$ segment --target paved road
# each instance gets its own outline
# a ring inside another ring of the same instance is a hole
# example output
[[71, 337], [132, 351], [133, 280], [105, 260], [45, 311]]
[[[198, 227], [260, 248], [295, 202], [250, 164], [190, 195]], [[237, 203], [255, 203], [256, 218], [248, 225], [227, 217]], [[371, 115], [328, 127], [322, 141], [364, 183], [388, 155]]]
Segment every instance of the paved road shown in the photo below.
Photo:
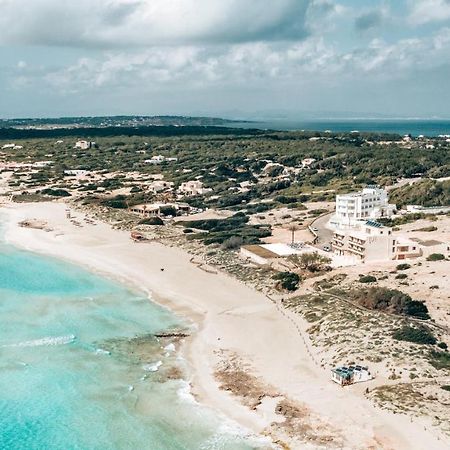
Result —
[[326, 245], [331, 245], [333, 235], [333, 231], [328, 229], [325, 225], [327, 224], [330, 218], [334, 213], [331, 213], [318, 218], [311, 226], [317, 228], [318, 240], [315, 246], [322, 249]]

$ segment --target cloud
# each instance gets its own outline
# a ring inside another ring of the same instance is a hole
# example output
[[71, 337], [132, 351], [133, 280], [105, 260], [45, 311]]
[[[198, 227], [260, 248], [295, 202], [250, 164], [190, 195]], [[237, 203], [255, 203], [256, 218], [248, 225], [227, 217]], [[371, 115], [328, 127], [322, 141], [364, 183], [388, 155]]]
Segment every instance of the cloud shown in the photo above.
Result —
[[432, 22], [441, 22], [450, 20], [450, 0], [410, 0], [411, 10], [409, 18], [412, 23], [417, 25], [421, 25]]
[[445, 28], [429, 37], [403, 39], [391, 44], [379, 39], [374, 39], [366, 46], [347, 51], [340, 51], [320, 37], [311, 37], [300, 42], [280, 43], [256, 42], [214, 47], [204, 46], [156, 47], [133, 53], [112, 51], [94, 58], [80, 58], [75, 64], [47, 73], [44, 78], [47, 85], [62, 92], [70, 93], [133, 88], [138, 87], [144, 93], [166, 88], [203, 90], [232, 86], [245, 88], [281, 84], [299, 85], [322, 80], [327, 84], [351, 79], [378, 80], [395, 80], [407, 78], [424, 71], [440, 70], [450, 58], [450, 28]]
[[373, 10], [368, 12], [367, 12], [360, 15], [356, 18], [354, 23], [357, 30], [363, 32], [376, 27], [380, 26], [383, 20], [383, 15], [382, 11], [378, 10]]
[[109, 0], [16, 0], [0, 0], [0, 44], [94, 47], [148, 46], [246, 42], [262, 40], [272, 41], [281, 40], [302, 39], [307, 35], [306, 14], [313, 0]]

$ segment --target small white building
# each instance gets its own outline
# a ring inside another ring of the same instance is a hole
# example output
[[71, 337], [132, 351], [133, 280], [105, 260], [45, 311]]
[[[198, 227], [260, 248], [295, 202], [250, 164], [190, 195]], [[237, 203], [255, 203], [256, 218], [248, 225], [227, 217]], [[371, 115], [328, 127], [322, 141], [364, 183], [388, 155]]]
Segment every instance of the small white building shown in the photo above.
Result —
[[385, 190], [375, 186], [368, 186], [361, 191], [342, 195], [337, 195], [336, 200], [336, 210], [335, 214], [330, 220], [330, 224], [336, 228], [349, 227], [356, 225], [358, 221], [371, 220], [378, 219], [384, 217], [391, 217], [394, 213], [397, 205], [389, 204], [388, 199], [388, 195]]
[[189, 196], [203, 195], [207, 193], [212, 192], [212, 189], [208, 188], [205, 188], [203, 184], [204, 183], [199, 180], [194, 180], [182, 183], [178, 189], [179, 193], [184, 195]]
[[96, 147], [96, 143], [94, 142], [83, 140], [81, 140], [76, 142], [74, 148], [83, 150], [87, 150]]
[[303, 167], [307, 167], [311, 166], [315, 161], [316, 163], [316, 159], [312, 158], [306, 158], [302, 160], [302, 165]]
[[159, 165], [164, 163], [165, 162], [174, 162], [178, 161], [178, 158], [174, 157], [166, 157], [162, 155], [155, 155], [150, 159], [148, 159], [144, 161], [145, 164], [152, 165]]
[[91, 173], [89, 172], [91, 171], [80, 169], [71, 169], [67, 170], [64, 170], [64, 175], [68, 176], [69, 177], [84, 177]]
[[174, 186], [174, 183], [169, 181], [160, 180], [156, 180], [152, 182], [151, 183], [148, 188], [150, 192], [156, 194], [167, 191], [172, 190]]
[[406, 208], [406, 213], [409, 214], [414, 214], [418, 213], [423, 214], [444, 214], [450, 212], [450, 206], [427, 207], [426, 207], [418, 205], [407, 205]]
[[370, 372], [368, 368], [360, 365], [351, 365], [347, 367], [343, 366], [331, 370], [331, 377], [332, 381], [342, 386], [350, 385], [352, 384], [369, 381], [373, 379], [373, 377]]
[[424, 257], [428, 257], [432, 254], [443, 254], [446, 258], [450, 258], [450, 242], [446, 242], [438, 241], [433, 239], [427, 240], [422, 240], [417, 238], [413, 238], [412, 241], [420, 245], [421, 250]]

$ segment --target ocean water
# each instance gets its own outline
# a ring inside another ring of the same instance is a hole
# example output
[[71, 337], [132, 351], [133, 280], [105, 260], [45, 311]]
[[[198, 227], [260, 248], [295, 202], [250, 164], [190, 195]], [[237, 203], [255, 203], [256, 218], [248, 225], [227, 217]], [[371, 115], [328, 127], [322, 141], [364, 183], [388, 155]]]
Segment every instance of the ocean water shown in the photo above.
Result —
[[188, 325], [164, 309], [150, 302], [145, 294], [131, 292], [128, 288], [61, 261], [40, 256], [0, 243], [0, 450], [63, 450], [148, 449], [156, 450], [201, 449], [236, 449], [267, 448], [256, 438], [251, 437], [231, 423], [195, 402], [190, 395], [187, 383], [177, 378], [184, 365], [174, 350], [180, 342], [156, 338], [154, 334], [169, 330], [184, 330]]
[[275, 120], [259, 121], [244, 123], [238, 123], [233, 126], [240, 128], [250, 128], [267, 129], [287, 131], [296, 130], [319, 131], [324, 131], [329, 130], [336, 133], [356, 131], [365, 132], [388, 133], [403, 135], [410, 134], [416, 137], [420, 135], [435, 137], [439, 135], [450, 135], [450, 120], [398, 119], [358, 119], [336, 120], [281, 120]]

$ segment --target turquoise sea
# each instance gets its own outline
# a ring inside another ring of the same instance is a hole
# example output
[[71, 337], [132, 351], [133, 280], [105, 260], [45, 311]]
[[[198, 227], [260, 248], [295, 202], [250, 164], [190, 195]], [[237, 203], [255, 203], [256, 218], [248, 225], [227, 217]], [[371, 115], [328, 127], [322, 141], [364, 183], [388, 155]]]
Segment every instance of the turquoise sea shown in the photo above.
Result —
[[367, 132], [397, 134], [401, 135], [410, 134], [416, 137], [420, 135], [435, 137], [439, 135], [450, 135], [450, 120], [420, 119], [345, 119], [300, 120], [275, 119], [263, 121], [255, 121], [233, 124], [233, 126], [240, 128], [252, 128], [278, 130], [291, 130], [324, 131], [329, 130], [336, 133], [356, 131]]
[[169, 330], [185, 330], [187, 325], [166, 310], [150, 302], [145, 294], [131, 292], [128, 288], [69, 264], [23, 251], [0, 243], [0, 449], [29, 450], [182, 449], [243, 449], [260, 448], [259, 444], [232, 424], [196, 403], [189, 394], [188, 385], [177, 376], [184, 366], [174, 350], [180, 343], [153, 335]]

